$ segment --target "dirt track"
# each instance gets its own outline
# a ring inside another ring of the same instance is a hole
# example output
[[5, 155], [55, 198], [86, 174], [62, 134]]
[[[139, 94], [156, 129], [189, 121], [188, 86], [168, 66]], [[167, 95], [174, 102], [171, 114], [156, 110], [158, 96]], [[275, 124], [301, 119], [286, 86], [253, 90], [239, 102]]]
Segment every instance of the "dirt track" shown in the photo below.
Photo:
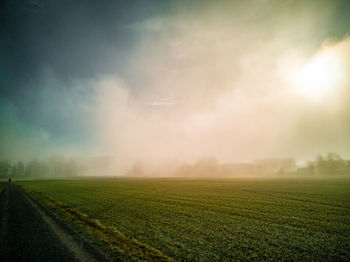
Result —
[[4, 183], [4, 190], [1, 195], [0, 202], [0, 261], [93, 261], [97, 260], [75, 240], [73, 236], [43, 210], [41, 206], [37, 204], [34, 200], [27, 196], [20, 187], [14, 184], [10, 184]]

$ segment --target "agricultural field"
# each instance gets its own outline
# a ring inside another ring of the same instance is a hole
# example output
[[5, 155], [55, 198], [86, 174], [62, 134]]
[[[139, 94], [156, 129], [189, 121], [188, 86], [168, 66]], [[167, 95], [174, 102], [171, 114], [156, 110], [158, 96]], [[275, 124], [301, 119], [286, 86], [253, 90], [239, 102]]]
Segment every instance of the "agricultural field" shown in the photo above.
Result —
[[46, 180], [20, 182], [27, 187], [42, 192], [78, 211], [82, 212], [106, 225], [113, 227], [128, 236], [157, 249], [176, 260], [185, 261], [249, 260], [330, 261], [350, 261], [350, 179], [327, 180], [305, 179], [233, 179], [229, 180], [199, 179], [142, 179], [122, 178], [117, 179]]

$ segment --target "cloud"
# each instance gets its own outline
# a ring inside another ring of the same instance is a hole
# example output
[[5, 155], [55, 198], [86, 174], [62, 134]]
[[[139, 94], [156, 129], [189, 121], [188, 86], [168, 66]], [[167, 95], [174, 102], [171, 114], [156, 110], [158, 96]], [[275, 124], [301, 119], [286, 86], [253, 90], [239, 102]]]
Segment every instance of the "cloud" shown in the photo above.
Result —
[[[300, 23], [295, 21], [295, 16], [283, 5], [280, 13], [274, 12], [274, 17], [266, 17], [271, 10], [260, 11], [257, 4], [249, 19], [237, 17], [225, 12], [216, 12], [203, 8], [189, 16], [184, 12], [177, 12], [174, 16], [157, 18], [150, 21], [146, 21], [137, 29], [141, 31], [139, 44], [127, 67], [142, 84], [138, 90], [130, 86], [130, 82], [111, 77], [98, 80], [99, 102], [97, 106], [100, 122], [100, 134], [108, 152], [129, 163], [139, 160], [154, 164], [167, 161], [167, 159], [178, 159], [191, 162], [202, 156], [215, 155], [221, 161], [249, 161], [255, 158], [295, 156], [304, 159], [313, 158], [315, 154], [327, 151], [339, 151], [346, 156], [350, 154], [335, 138], [337, 126], [342, 125], [347, 111], [345, 100], [338, 96], [334, 97], [331, 102], [326, 101], [316, 104], [297, 93], [285, 76], [289, 70], [288, 65], [305, 62], [326, 47], [317, 44], [318, 36], [310, 36], [321, 17], [325, 18], [328, 11], [316, 12], [317, 6], [308, 5], [307, 11], [299, 17], [302, 21], [305, 39], [301, 41], [296, 37], [300, 32]], [[323, 105], [341, 103], [337, 113], [329, 113]], [[233, 13], [246, 12], [248, 7], [243, 5]], [[338, 141], [348, 140], [345, 130]], [[347, 40], [337, 42], [336, 46], [346, 46]], [[329, 121], [332, 125], [325, 127], [321, 126], [322, 121]], [[154, 23], [161, 26], [149, 28], [149, 24]], [[174, 104], [173, 96], [182, 103]], [[300, 9], [304, 6], [294, 6], [294, 11]], [[276, 11], [277, 6], [271, 3], [271, 8]], [[347, 52], [341, 51], [342, 57]]]
[[43, 130], [32, 125], [28, 123], [25, 123], [18, 118], [17, 113], [15, 107], [6, 101], [1, 99], [0, 108], [0, 149], [0, 159], [15, 160], [22, 159], [20, 160], [36, 157], [47, 150], [50, 143], [50, 134]]
[[[298, 118], [295, 135], [293, 138], [296, 147], [300, 149], [299, 155], [305, 154], [309, 156], [314, 152], [325, 153], [331, 151], [338, 152], [346, 157], [350, 157], [349, 147], [350, 121], [350, 76], [346, 73], [350, 71], [350, 38], [346, 36], [343, 40], [337, 41], [325, 41], [318, 52], [313, 55], [316, 57], [325, 54], [334, 56], [342, 68], [340, 71], [341, 75], [337, 83], [332, 83], [331, 89], [326, 97], [320, 101], [309, 101], [303, 107], [303, 113]], [[333, 70], [329, 69], [325, 74], [331, 74]], [[312, 56], [309, 60], [313, 60]]]
[[179, 104], [180, 103], [170, 98], [162, 98], [151, 102], [147, 102], [143, 104], [149, 106], [155, 106], [159, 107], [160, 105], [160, 107], [165, 106], [171, 106]]
[[[344, 80], [342, 87], [318, 101], [313, 101], [296, 90], [289, 78], [291, 68], [300, 68], [319, 54], [332, 52], [341, 58], [343, 70], [349, 71], [349, 38], [340, 38], [345, 31], [333, 27], [338, 20], [336, 3], [329, 1], [313, 2], [264, 0], [260, 1], [198, 1], [186, 2], [178, 1], [161, 12], [121, 19], [109, 10], [106, 20], [103, 12], [99, 13], [93, 25], [86, 22], [91, 16], [87, 6], [80, 18], [75, 15], [80, 9], [75, 5], [67, 20], [60, 17], [64, 23], [57, 29], [55, 22], [48, 26], [54, 33], [54, 45], [59, 44], [59, 52], [52, 49], [52, 43], [46, 40], [46, 34], [40, 34], [33, 42], [44, 43], [39, 47], [32, 45], [22, 48], [24, 53], [31, 54], [43, 50], [32, 62], [34, 70], [27, 69], [26, 77], [15, 83], [22, 88], [7, 91], [2, 110], [2, 157], [42, 155], [63, 152], [70, 154], [111, 155], [119, 159], [118, 164], [126, 168], [138, 160], [154, 164], [166, 162], [170, 159], [192, 162], [203, 156], [214, 155], [222, 162], [235, 161], [249, 161], [256, 158], [294, 156], [307, 159], [326, 151], [336, 151], [348, 156], [350, 126], [349, 113], [349, 79]], [[14, 63], [14, 67], [5, 70], [15, 72], [23, 67], [32, 68], [26, 63]], [[12, 49], [8, 61], [24, 61], [15, 58], [20, 54]], [[33, 20], [29, 32], [35, 32], [37, 17], [29, 17]], [[2, 86], [7, 86], [13, 76], [7, 74]], [[82, 24], [87, 25], [82, 32], [77, 33]]]

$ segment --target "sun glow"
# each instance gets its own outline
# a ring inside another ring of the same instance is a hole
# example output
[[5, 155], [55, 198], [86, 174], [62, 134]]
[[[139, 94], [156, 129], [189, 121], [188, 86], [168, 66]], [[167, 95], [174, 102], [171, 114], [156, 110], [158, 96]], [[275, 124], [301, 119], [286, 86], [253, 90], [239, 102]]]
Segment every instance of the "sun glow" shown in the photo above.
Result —
[[325, 52], [317, 55], [310, 60], [304, 64], [294, 73], [293, 80], [299, 92], [304, 96], [308, 98], [317, 100], [325, 98], [333, 93], [337, 89], [338, 89], [342, 81], [343, 75], [343, 68], [337, 55], [330, 52]]

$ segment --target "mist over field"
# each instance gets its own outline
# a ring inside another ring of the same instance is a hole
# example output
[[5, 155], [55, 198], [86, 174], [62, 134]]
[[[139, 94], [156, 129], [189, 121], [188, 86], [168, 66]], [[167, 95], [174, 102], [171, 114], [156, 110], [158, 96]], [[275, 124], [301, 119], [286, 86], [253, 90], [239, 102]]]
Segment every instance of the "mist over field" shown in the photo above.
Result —
[[225, 168], [224, 163], [245, 163], [263, 159], [295, 159], [297, 163], [314, 160], [317, 154], [338, 153], [345, 159], [350, 159], [350, 55], [349, 18], [350, 3], [346, 1], [263, 1], [141, 1], [106, 1], [99, 3], [92, 1], [5, 1], [0, 5], [1, 15], [7, 22], [1, 26], [0, 51], [0, 159], [12, 162], [37, 159], [45, 161], [52, 156], [62, 156], [66, 170], [78, 169], [79, 165], [85, 166], [92, 159], [98, 163], [91, 168], [98, 176], [101, 164], [108, 174], [122, 174], [142, 170], [188, 170], [197, 165]]
[[350, 0], [102, 0], [1, 0], [0, 9], [0, 261], [152, 261], [157, 262], [192, 261], [350, 261]]

